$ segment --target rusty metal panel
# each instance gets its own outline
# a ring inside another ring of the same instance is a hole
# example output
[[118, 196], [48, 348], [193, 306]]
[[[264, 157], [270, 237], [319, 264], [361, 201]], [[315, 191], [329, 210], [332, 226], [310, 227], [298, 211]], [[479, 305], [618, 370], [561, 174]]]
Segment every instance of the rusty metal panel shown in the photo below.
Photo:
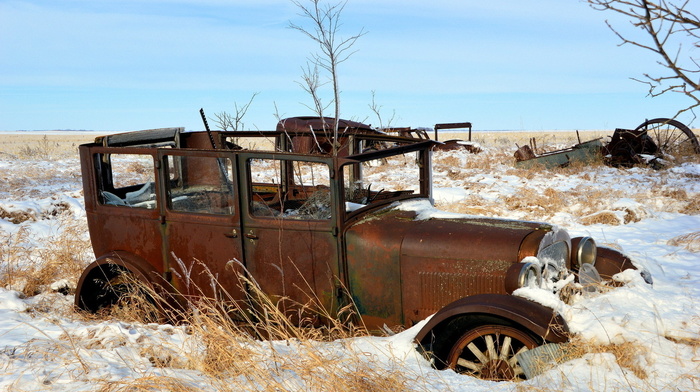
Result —
[[[240, 227], [232, 222], [231, 216], [207, 216], [169, 213], [166, 220], [165, 234], [169, 269], [173, 274], [173, 283], [183, 295], [205, 296], [211, 298], [219, 298], [222, 294], [237, 300], [245, 299], [245, 294], [241, 289], [238, 274], [243, 274], [243, 258], [240, 235]], [[181, 259], [179, 263], [175, 258]]]
[[577, 144], [569, 148], [543, 153], [538, 155], [533, 151], [533, 147], [525, 145], [519, 148], [514, 155], [516, 162], [515, 167], [528, 168], [539, 165], [545, 168], [549, 168], [564, 167], [573, 162], [589, 163], [599, 158], [603, 147], [602, 143], [599, 138], [585, 142]]
[[[140, 155], [152, 166], [146, 168], [146, 173], [153, 178], [157, 177], [152, 165], [154, 151], [150, 149], [138, 148], [125, 148], [115, 149], [102, 147], [94, 144], [81, 146], [81, 166], [88, 224], [94, 253], [98, 258], [115, 250], [126, 251], [149, 261], [153, 261], [153, 265], [159, 272], [163, 273], [160, 222], [159, 210], [153, 206], [147, 208], [109, 205], [101, 194], [101, 190], [114, 191], [113, 178], [109, 176], [107, 169], [109, 162], [104, 160], [109, 153], [118, 152], [125, 155]], [[120, 189], [121, 192], [133, 191], [134, 186]], [[157, 184], [151, 184], [157, 189]]]
[[410, 325], [424, 319], [437, 311], [450, 302], [471, 295], [484, 293], [505, 294], [504, 283], [505, 272], [513, 263], [503, 261], [487, 262], [465, 262], [458, 260], [447, 260], [439, 262], [430, 259], [402, 257], [403, 304], [403, 310], [406, 318], [405, 323]]
[[[250, 222], [243, 227], [243, 245], [247, 267], [264, 293], [276, 300], [283, 300], [280, 306], [286, 310], [293, 316], [298, 316], [299, 305], [318, 304], [331, 314], [337, 309], [336, 289], [339, 273], [336, 248], [337, 240], [327, 223], [270, 218], [265, 222]], [[307, 317], [314, 316], [308, 313]]]
[[403, 310], [407, 323], [420, 321], [454, 300], [467, 296], [484, 293], [505, 294], [505, 275], [511, 265], [520, 261], [520, 250], [525, 238], [541, 227], [540, 223], [518, 222], [481, 218], [453, 220], [434, 219], [423, 222], [408, 233], [404, 239], [402, 249], [401, 276], [403, 287]]
[[518, 251], [523, 240], [531, 231], [549, 227], [541, 223], [475, 217], [455, 219], [434, 219], [413, 222], [413, 229], [406, 237], [402, 246], [402, 255], [438, 259], [452, 259], [457, 258], [469, 261], [486, 261], [495, 260], [500, 261], [519, 262]]
[[[291, 117], [279, 121], [276, 128], [277, 131], [297, 133], [309, 133], [311, 129], [315, 132], [320, 132], [318, 136], [323, 135], [324, 130], [328, 132], [333, 130], [334, 118], [326, 117], [322, 119], [319, 117]], [[339, 132], [346, 133], [378, 133], [368, 125], [354, 121], [339, 119], [338, 126]]]
[[[320, 156], [253, 153], [242, 153], [236, 158], [240, 169], [239, 183], [241, 202], [241, 230], [246, 266], [263, 291], [276, 301], [283, 300], [281, 306], [293, 314], [299, 310], [299, 306], [315, 302], [331, 313], [337, 309], [337, 291], [340, 273], [337, 230], [338, 208], [338, 187], [331, 158]], [[300, 212], [313, 204], [306, 204], [318, 191], [318, 203], [325, 205], [328, 209], [318, 208], [317, 214]], [[312, 169], [308, 173], [303, 169]]]
[[94, 253], [98, 257], [116, 250], [122, 250], [136, 255], [152, 263], [157, 270], [162, 273], [164, 268], [161, 262], [162, 256], [160, 221], [157, 211], [129, 209], [128, 207], [106, 206], [97, 206], [96, 212], [88, 212], [87, 217]]
[[[161, 195], [161, 213], [163, 217], [164, 249], [168, 271], [172, 273], [173, 283], [183, 295], [244, 300], [245, 296], [239, 277], [244, 271], [240, 218], [235, 160], [230, 159], [231, 153], [223, 151], [218, 152], [191, 150], [167, 150], [159, 151], [159, 161], [161, 165], [161, 179], [164, 190]], [[207, 142], [200, 137], [200, 142]]]
[[394, 211], [378, 211], [349, 228], [345, 234], [345, 238], [347, 257], [348, 285], [354, 301], [368, 328], [372, 329], [380, 328], [385, 324], [392, 326], [403, 324], [401, 304], [401, 289], [402, 285], [400, 271], [401, 244], [406, 232], [411, 230], [413, 213]]

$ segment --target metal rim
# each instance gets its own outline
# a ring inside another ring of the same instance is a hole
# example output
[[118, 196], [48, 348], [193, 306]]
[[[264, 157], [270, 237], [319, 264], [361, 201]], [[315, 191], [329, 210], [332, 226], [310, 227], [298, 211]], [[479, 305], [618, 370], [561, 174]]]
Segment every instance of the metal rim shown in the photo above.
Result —
[[658, 118], [646, 121], [636, 128], [637, 131], [646, 130], [648, 135], [654, 142], [662, 153], [674, 156], [685, 156], [693, 154], [700, 154], [700, 144], [695, 134], [685, 125], [677, 120], [664, 118]]
[[461, 374], [471, 375], [478, 378], [497, 381], [522, 380], [526, 379], [525, 373], [518, 363], [516, 355], [536, 347], [537, 343], [530, 335], [513, 327], [498, 325], [485, 325], [470, 330], [461, 336], [454, 345], [448, 354], [447, 361], [449, 367]]
[[576, 254], [577, 268], [580, 269], [583, 264], [588, 264], [595, 265], [597, 254], [597, 247], [595, 242], [593, 238], [589, 237], [582, 237], [578, 243], [575, 250]]

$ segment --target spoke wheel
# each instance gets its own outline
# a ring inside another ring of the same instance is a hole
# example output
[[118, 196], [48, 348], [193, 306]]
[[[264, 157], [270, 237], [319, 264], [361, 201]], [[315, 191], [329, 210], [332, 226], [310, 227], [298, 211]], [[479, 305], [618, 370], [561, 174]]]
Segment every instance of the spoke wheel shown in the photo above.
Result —
[[636, 131], [646, 130], [648, 135], [656, 145], [662, 154], [664, 154], [679, 158], [685, 156], [689, 156], [695, 154], [700, 154], [700, 144], [695, 134], [687, 126], [676, 120], [664, 118], [658, 118], [646, 121], [637, 128]]
[[533, 348], [538, 345], [536, 341], [526, 333], [512, 327], [497, 325], [485, 325], [468, 331], [460, 337], [448, 354], [447, 362], [449, 367], [461, 374], [471, 375], [478, 378], [497, 381], [518, 380], [525, 380], [526, 378], [522, 368], [518, 364], [516, 355]]

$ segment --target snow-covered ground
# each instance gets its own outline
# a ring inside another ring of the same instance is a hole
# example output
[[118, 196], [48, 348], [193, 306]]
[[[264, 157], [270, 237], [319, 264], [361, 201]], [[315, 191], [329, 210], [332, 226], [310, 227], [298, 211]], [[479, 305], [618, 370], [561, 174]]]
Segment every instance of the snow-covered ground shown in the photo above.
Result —
[[[421, 324], [393, 336], [353, 338], [329, 343], [288, 341], [244, 342], [256, 362], [243, 364], [265, 375], [259, 379], [237, 373], [212, 376], [185, 363], [202, 349], [202, 342], [184, 326], [130, 323], [122, 321], [85, 319], [72, 311], [73, 296], [60, 294], [57, 290], [75, 283], [77, 276], [62, 276], [38, 295], [25, 297], [18, 292], [22, 282], [12, 282], [14, 289], [0, 288], [0, 388], [10, 391], [181, 390], [269, 390], [262, 380], [268, 379], [287, 390], [337, 390], [328, 376], [329, 385], [319, 384], [319, 375], [304, 372], [298, 364], [318, 355], [350, 374], [385, 374], [400, 378], [399, 389], [442, 391], [566, 390], [571, 391], [700, 391], [700, 163], [688, 163], [660, 171], [643, 168], [619, 169], [599, 166], [544, 172], [513, 170], [509, 147], [502, 150], [488, 149], [479, 156], [461, 152], [435, 153], [434, 190], [438, 207], [455, 212], [534, 220], [545, 220], [565, 228], [574, 236], [587, 234], [603, 244], [621, 249], [654, 277], [653, 287], [645, 283], [637, 273], [623, 273], [624, 286], [602, 292], [588, 293], [567, 304], [534, 289], [521, 289], [517, 294], [550, 303], [565, 317], [571, 329], [588, 350], [528, 381], [518, 384], [489, 382], [434, 369], [417, 352], [412, 341]], [[48, 247], [70, 227], [84, 239], [87, 234], [77, 156], [15, 160], [0, 154], [0, 273], [10, 274], [23, 264], [42, 263], [42, 252], [27, 252], [29, 258], [18, 258], [14, 248]], [[90, 249], [77, 246], [72, 257], [85, 264], [91, 259]], [[362, 380], [357, 380], [357, 390], [364, 390]]]

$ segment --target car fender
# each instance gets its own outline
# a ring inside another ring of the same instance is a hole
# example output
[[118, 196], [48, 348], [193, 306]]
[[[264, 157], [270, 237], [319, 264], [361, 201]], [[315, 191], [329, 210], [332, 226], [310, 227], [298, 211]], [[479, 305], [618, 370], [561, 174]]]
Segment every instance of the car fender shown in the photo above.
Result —
[[608, 247], [600, 246], [597, 249], [597, 255], [595, 265], [596, 269], [604, 280], [608, 280], [612, 279], [612, 276], [627, 269], [638, 269], [632, 262], [631, 259], [619, 251]]
[[520, 297], [500, 294], [481, 294], [462, 298], [447, 305], [437, 312], [419, 332], [414, 340], [425, 347], [432, 338], [434, 330], [438, 334], [441, 327], [455, 317], [473, 315], [477, 317], [481, 315], [493, 316], [506, 321], [514, 323], [549, 342], [554, 343], [561, 343], [569, 340], [569, 328], [564, 318], [552, 309]]
[[75, 307], [85, 310], [91, 310], [82, 299], [84, 295], [89, 295], [88, 291], [91, 289], [89, 282], [93, 278], [98, 274], [105, 274], [100, 270], [107, 265], [112, 264], [116, 265], [125, 269], [132, 273], [137, 280], [153, 289], [161, 288], [169, 286], [160, 273], [155, 268], [142, 258], [128, 252], [120, 251], [113, 251], [109, 253], [101, 256], [85, 268], [78, 282], [75, 295]]

